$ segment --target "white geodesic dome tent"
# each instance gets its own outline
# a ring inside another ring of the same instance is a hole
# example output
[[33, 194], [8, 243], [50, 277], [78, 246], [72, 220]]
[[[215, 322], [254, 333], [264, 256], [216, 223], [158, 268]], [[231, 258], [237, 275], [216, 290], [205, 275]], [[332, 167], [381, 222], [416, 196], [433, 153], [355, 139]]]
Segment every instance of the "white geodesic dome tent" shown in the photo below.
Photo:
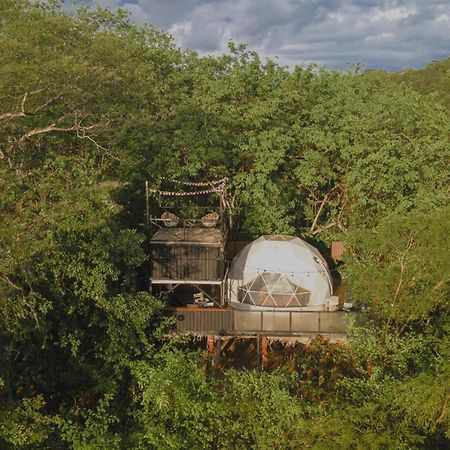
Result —
[[337, 298], [333, 297], [331, 276], [326, 262], [318, 250], [298, 237], [279, 235], [272, 236], [262, 236], [246, 246], [232, 261], [228, 275], [228, 287], [229, 303], [233, 308], [247, 310], [294, 310], [315, 311], [334, 308], [337, 303]]

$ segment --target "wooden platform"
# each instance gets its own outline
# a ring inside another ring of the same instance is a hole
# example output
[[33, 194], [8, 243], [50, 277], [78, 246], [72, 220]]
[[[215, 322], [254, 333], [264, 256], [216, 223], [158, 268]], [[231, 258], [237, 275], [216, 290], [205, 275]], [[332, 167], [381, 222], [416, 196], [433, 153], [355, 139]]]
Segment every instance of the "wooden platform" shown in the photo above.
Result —
[[347, 318], [355, 313], [342, 311], [328, 312], [322, 311], [318, 312], [262, 311], [240, 311], [229, 308], [168, 308], [167, 310], [177, 318], [177, 324], [176, 329], [177, 333], [190, 334], [201, 336], [233, 336], [250, 337], [262, 334], [271, 337], [289, 338], [294, 337], [312, 337], [318, 335], [335, 338], [345, 338], [347, 334]]
[[221, 285], [223, 282], [223, 280], [199, 280], [177, 279], [151, 279], [151, 283], [154, 284], [162, 284], [167, 285], [165, 284], [182, 285]]

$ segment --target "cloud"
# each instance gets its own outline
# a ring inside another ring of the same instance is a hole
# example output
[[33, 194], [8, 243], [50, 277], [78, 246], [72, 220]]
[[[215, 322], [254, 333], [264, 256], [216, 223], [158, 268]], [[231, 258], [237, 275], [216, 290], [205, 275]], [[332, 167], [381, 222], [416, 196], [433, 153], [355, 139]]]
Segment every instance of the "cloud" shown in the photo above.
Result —
[[180, 48], [196, 50], [201, 54], [219, 54], [227, 51], [227, 42], [231, 39], [236, 42], [245, 42], [264, 57], [277, 58], [280, 63], [292, 67], [300, 63], [316, 62], [334, 68], [342, 68], [348, 63], [362, 62], [369, 68], [382, 68], [388, 70], [398, 70], [405, 67], [420, 67], [435, 59], [450, 56], [450, 5], [447, 0], [361, 0], [357, 1], [341, 0], [98, 0], [99, 4], [115, 9], [120, 6], [129, 10], [132, 19], [139, 23], [148, 22], [172, 34]]

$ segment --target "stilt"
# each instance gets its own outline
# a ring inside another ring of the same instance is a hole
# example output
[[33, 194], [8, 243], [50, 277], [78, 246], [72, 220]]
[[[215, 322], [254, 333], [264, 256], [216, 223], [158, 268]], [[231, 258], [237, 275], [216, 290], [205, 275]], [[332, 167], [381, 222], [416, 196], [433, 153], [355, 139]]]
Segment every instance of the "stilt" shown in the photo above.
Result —
[[267, 367], [268, 359], [268, 340], [266, 335], [262, 335], [261, 338], [261, 361], [262, 369], [264, 369]]
[[258, 333], [256, 341], [257, 359], [257, 367], [260, 372], [262, 369], [261, 347], [261, 335]]
[[208, 335], [207, 338], [206, 348], [207, 352], [206, 371], [207, 373], [212, 369], [214, 364], [215, 344], [215, 336], [212, 336]]
[[221, 356], [222, 344], [222, 337], [211, 336], [207, 335], [207, 343], [208, 365], [208, 370], [217, 368], [220, 361]]
[[207, 351], [208, 355], [210, 355], [214, 354], [215, 350], [215, 336], [208, 335], [207, 338]]
[[216, 368], [217, 368], [220, 361], [222, 345], [222, 338], [220, 337], [218, 337], [215, 342], [215, 350], [213, 363], [213, 367]]
[[342, 282], [337, 291], [338, 299], [338, 305], [341, 310], [344, 306], [346, 295], [347, 289], [348, 287], [346, 281]]

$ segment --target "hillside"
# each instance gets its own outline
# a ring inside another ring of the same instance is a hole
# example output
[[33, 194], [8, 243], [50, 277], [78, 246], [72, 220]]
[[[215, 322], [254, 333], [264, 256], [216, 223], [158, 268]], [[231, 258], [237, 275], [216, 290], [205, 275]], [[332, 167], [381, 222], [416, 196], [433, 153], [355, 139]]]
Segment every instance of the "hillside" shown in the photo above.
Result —
[[434, 61], [422, 69], [408, 69], [392, 74], [392, 78], [397, 81], [407, 83], [423, 94], [429, 96], [444, 106], [449, 113], [450, 111], [450, 57], [442, 60]]

